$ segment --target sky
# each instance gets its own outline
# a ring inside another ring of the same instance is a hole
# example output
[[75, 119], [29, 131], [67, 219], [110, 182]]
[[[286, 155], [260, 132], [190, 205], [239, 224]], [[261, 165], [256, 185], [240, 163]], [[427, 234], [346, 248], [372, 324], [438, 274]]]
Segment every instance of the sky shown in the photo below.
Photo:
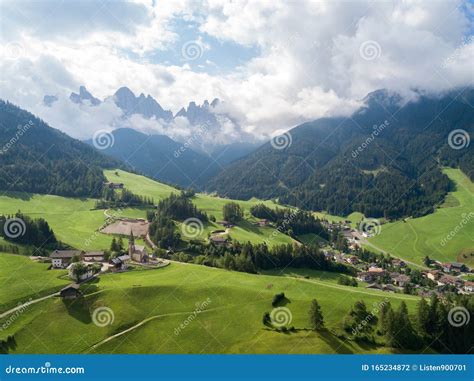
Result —
[[[435, 93], [474, 84], [474, 40], [474, 3], [470, 1], [292, 1], [154, 0], [118, 1], [0, 0], [0, 96], [38, 115], [51, 125], [77, 138], [88, 139], [97, 129], [112, 128], [122, 114], [110, 98], [98, 107], [74, 104], [68, 100], [69, 94], [83, 85], [100, 100], [109, 97], [121, 86], [127, 86], [137, 94], [150, 94], [166, 109], [176, 112], [191, 101], [198, 103], [219, 97], [226, 106], [225, 110], [246, 134], [261, 139], [276, 135], [306, 121], [326, 116], [348, 115], [360, 106], [368, 92], [383, 88], [398, 92], [407, 100], [416, 92]], [[164, 132], [162, 121], [135, 119], [132, 127], [158, 133]], [[58, 96], [59, 101], [47, 108], [42, 102], [45, 94]]]

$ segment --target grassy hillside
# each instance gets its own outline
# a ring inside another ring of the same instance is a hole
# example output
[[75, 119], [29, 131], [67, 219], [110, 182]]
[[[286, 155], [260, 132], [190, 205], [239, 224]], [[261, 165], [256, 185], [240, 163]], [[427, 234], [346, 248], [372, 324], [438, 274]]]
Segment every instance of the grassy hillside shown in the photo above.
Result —
[[48, 271], [49, 264], [37, 263], [28, 258], [23, 256], [0, 253], [0, 313], [7, 309], [15, 306], [19, 303], [27, 302], [30, 298], [34, 299], [56, 292], [59, 288], [71, 282], [66, 277], [67, 271], [63, 270], [53, 271]]
[[[446, 202], [433, 213], [424, 217], [384, 224], [380, 235], [375, 236], [369, 240], [372, 244], [398, 257], [403, 258], [422, 265], [423, 259], [427, 254], [430, 258], [445, 262], [454, 261], [464, 262], [472, 266], [474, 265], [474, 256], [470, 255], [474, 250], [474, 217], [469, 218], [469, 213], [474, 212], [474, 184], [458, 169], [444, 169], [444, 173], [456, 184], [456, 190], [448, 195]], [[451, 240], [447, 239], [448, 233], [457, 231]], [[463, 219], [468, 220], [466, 224], [462, 223]]]
[[[41, 217], [47, 220], [58, 239], [78, 249], [91, 250], [107, 249], [113, 237], [97, 232], [106, 220], [103, 210], [93, 210], [96, 200], [92, 199], [67, 198], [59, 196], [31, 194], [12, 192], [0, 195], [0, 213], [5, 214], [14, 214], [19, 210], [35, 219]], [[124, 183], [127, 188], [137, 194], [153, 197], [155, 201], [167, 197], [174, 192], [179, 192], [175, 188], [155, 181], [148, 178], [123, 171], [110, 170], [104, 172], [109, 181]], [[257, 243], [267, 240], [272, 234], [274, 229], [267, 227], [257, 227], [248, 222], [255, 220], [249, 213], [250, 206], [263, 201], [256, 200], [240, 202], [246, 211], [245, 220], [231, 230], [231, 237], [236, 240], [244, 242], [249, 241]], [[195, 204], [209, 214], [215, 215], [218, 220], [222, 218], [222, 207], [228, 200], [199, 193], [193, 200]], [[145, 209], [127, 208], [113, 214], [120, 216], [136, 218], [145, 218]], [[269, 242], [275, 244], [289, 243], [294, 242], [291, 238], [283, 234], [279, 234]], [[209, 232], [222, 228], [223, 226], [209, 222], [200, 237], [205, 240]], [[273, 207], [277, 205], [270, 201], [264, 201], [268, 205]]]
[[[104, 210], [92, 210], [96, 201], [92, 199], [87, 199], [67, 198], [59, 196], [33, 194], [29, 195], [22, 193], [8, 193], [0, 196], [0, 210], [2, 214], [13, 214], [20, 210], [24, 213], [34, 218], [42, 217], [49, 223], [58, 239], [70, 245], [79, 249], [103, 249], [109, 247], [113, 237], [96, 232], [105, 222]], [[136, 209], [126, 209], [124, 214], [130, 217], [145, 217], [145, 211]]]
[[[329, 332], [315, 333], [308, 330], [307, 315], [311, 299], [317, 298], [322, 307], [327, 328], [339, 330], [341, 322], [351, 306], [357, 300], [364, 299], [370, 311], [374, 303], [379, 303], [387, 297], [395, 307], [402, 300], [406, 301], [410, 310], [414, 311], [417, 298], [411, 296], [390, 294], [359, 288], [341, 286], [334, 283], [334, 279], [322, 279], [319, 273], [309, 274], [309, 279], [239, 273], [194, 265], [173, 263], [168, 267], [157, 270], [143, 270], [102, 276], [96, 283], [89, 285], [86, 297], [72, 301], [63, 301], [58, 298], [45, 300], [29, 307], [5, 330], [0, 332], [0, 339], [14, 333], [17, 344], [16, 353], [364, 353], [369, 352], [386, 353], [390, 350], [384, 347], [362, 346], [354, 342], [340, 339]], [[284, 292], [290, 302], [286, 306], [292, 314], [292, 324], [298, 331], [286, 334], [266, 329], [262, 323], [262, 313], [272, 310], [271, 301], [274, 294]], [[100, 328], [92, 322], [92, 312], [99, 307], [107, 307], [113, 311], [114, 319], [113, 324]], [[189, 316], [196, 310], [196, 304], [207, 303], [203, 311], [190, 320]], [[143, 322], [143, 324], [120, 336], [111, 337]], [[175, 330], [187, 320], [189, 324], [180, 330]], [[42, 275], [46, 271], [38, 265], [38, 273]], [[8, 261], [12, 256], [2, 254]], [[0, 274], [6, 274], [4, 269], [0, 267]], [[108, 342], [98, 344], [109, 338]]]
[[[253, 221], [258, 221], [250, 213], [250, 208], [254, 205], [261, 203], [274, 208], [279, 206], [272, 201], [264, 201], [257, 199], [252, 199], [247, 201], [234, 201], [241, 205], [245, 212], [244, 216], [245, 220], [241, 222], [235, 227], [231, 229], [230, 236], [237, 241], [246, 242], [259, 243], [268, 240], [269, 245], [290, 243], [294, 241], [289, 236], [282, 234], [272, 236], [274, 229], [270, 227], [261, 227], [250, 224]], [[156, 201], [178, 191], [176, 189], [169, 186], [139, 175], [132, 174], [121, 170], [107, 170], [104, 173], [108, 180], [112, 182], [121, 182], [130, 190], [135, 193], [144, 196], [151, 197]], [[198, 193], [192, 200], [195, 205], [209, 215], [214, 215], [218, 221], [223, 219], [222, 210], [224, 205], [232, 200]], [[205, 225], [203, 232], [196, 238], [206, 239], [208, 234], [215, 230], [222, 229], [222, 225], [210, 222]]]

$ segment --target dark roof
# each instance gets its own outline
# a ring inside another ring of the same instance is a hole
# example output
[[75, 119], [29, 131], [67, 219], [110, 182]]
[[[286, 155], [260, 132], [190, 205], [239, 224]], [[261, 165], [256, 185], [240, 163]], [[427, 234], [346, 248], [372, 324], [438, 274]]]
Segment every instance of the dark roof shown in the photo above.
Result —
[[78, 250], [56, 250], [52, 252], [50, 256], [52, 258], [71, 258], [76, 255], [81, 255], [82, 252]]

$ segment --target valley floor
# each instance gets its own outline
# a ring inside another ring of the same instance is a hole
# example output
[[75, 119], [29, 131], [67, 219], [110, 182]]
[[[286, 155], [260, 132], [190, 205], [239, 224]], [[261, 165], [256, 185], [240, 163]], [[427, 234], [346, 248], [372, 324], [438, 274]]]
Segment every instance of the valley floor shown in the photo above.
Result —
[[[73, 300], [63, 300], [57, 297], [47, 299], [27, 307], [23, 311], [0, 320], [4, 328], [0, 333], [0, 340], [14, 334], [17, 346], [11, 353], [390, 353], [390, 349], [383, 346], [365, 345], [339, 338], [332, 332], [341, 332], [341, 323], [355, 301], [363, 299], [370, 310], [386, 299], [396, 306], [403, 300], [407, 302], [409, 309], [413, 312], [418, 298], [400, 294], [388, 294], [377, 291], [338, 285], [331, 279], [321, 280], [317, 273], [309, 275], [309, 279], [297, 278], [290, 272], [288, 277], [239, 273], [189, 264], [173, 263], [166, 268], [155, 270], [134, 270], [126, 273], [102, 275], [97, 281], [81, 286], [86, 296]], [[263, 313], [272, 311], [272, 298], [278, 292], [284, 292], [289, 301], [286, 305], [294, 332], [282, 333], [266, 327], [262, 324]], [[43, 283], [39, 275], [51, 280], [62, 273], [45, 269], [43, 265], [25, 262], [23, 266], [29, 270], [28, 279], [23, 279], [26, 285], [17, 291], [23, 301], [39, 296], [36, 290]], [[321, 305], [328, 330], [314, 332], [308, 329], [308, 311], [312, 298], [317, 299]], [[94, 323], [94, 312], [99, 308], [105, 309], [109, 323], [101, 327]], [[18, 261], [31, 261], [27, 258], [1, 253], [2, 260], [18, 266]], [[2, 298], [2, 312], [12, 305], [12, 294], [3, 293]], [[3, 287], [8, 272], [3, 267], [0, 271]], [[15, 278], [22, 285], [22, 276], [19, 272]], [[58, 291], [62, 282], [57, 281]]]

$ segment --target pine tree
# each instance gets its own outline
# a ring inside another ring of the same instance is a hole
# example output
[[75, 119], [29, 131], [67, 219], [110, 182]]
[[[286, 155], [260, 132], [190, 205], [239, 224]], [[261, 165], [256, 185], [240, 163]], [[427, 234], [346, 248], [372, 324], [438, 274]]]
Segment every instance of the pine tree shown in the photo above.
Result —
[[418, 304], [417, 317], [417, 325], [420, 332], [423, 336], [430, 336], [430, 329], [429, 325], [430, 315], [430, 307], [427, 302], [423, 297], [419, 302]]
[[386, 334], [389, 326], [389, 314], [392, 309], [391, 305], [389, 301], [382, 303], [379, 315], [379, 320], [380, 324], [379, 328], [382, 335]]
[[316, 299], [312, 299], [311, 306], [309, 312], [309, 319], [310, 325], [313, 330], [320, 330], [324, 328], [324, 320], [320, 305], [319, 304]]

